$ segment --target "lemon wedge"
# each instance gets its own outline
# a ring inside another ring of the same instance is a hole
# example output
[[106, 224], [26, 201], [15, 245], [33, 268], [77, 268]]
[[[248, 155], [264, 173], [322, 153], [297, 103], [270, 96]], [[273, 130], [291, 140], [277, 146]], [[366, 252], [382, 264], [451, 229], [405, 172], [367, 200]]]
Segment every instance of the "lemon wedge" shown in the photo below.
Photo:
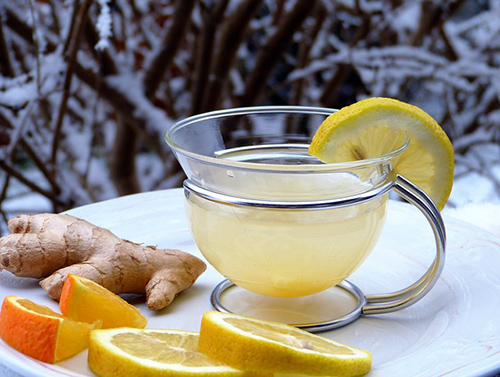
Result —
[[320, 126], [313, 139], [309, 149], [309, 153], [326, 163], [345, 162], [377, 157], [392, 152], [403, 144], [407, 134], [410, 140], [409, 145], [395, 161], [395, 173], [402, 175], [418, 186], [431, 197], [439, 209], [443, 209], [450, 195], [453, 183], [454, 161], [454, 152], [452, 144], [444, 131], [432, 117], [418, 107], [391, 98], [370, 98], [345, 107], [329, 116]]
[[177, 330], [155, 329], [118, 328], [92, 331], [90, 337], [88, 363], [91, 369], [98, 375], [102, 377], [147, 376], [197, 376], [201, 377], [210, 376], [232, 377], [247, 376], [255, 376], [255, 374], [246, 372], [227, 366], [220, 362], [211, 359], [198, 351], [198, 333]]
[[318, 336], [285, 324], [255, 319], [238, 315], [209, 311], [204, 314], [202, 320], [199, 343], [199, 349], [209, 357], [240, 369], [274, 373], [325, 376], [358, 376], [366, 373], [371, 369], [372, 355], [367, 351], [341, 344], [327, 338]]

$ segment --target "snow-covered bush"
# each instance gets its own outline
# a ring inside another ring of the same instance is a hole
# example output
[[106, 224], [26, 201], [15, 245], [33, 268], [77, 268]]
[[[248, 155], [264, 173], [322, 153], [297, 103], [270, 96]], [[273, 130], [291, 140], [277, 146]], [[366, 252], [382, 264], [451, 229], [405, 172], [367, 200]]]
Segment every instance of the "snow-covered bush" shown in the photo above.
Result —
[[[457, 154], [457, 175], [487, 174], [494, 191], [500, 192], [500, 153], [498, 149], [500, 116], [500, 2], [495, 0], [168, 0], [13, 0], [0, 2], [0, 211], [5, 219], [14, 213], [42, 210], [60, 211], [67, 208], [130, 193], [178, 186], [184, 177], [163, 139], [165, 128], [171, 122], [193, 114], [218, 108], [264, 104], [302, 104], [337, 108], [369, 96], [389, 96], [418, 105], [435, 117], [453, 141]], [[35, 207], [25, 196], [28, 192], [45, 198], [50, 208]], [[488, 149], [486, 156], [477, 151]], [[485, 169], [493, 163], [497, 168]]]

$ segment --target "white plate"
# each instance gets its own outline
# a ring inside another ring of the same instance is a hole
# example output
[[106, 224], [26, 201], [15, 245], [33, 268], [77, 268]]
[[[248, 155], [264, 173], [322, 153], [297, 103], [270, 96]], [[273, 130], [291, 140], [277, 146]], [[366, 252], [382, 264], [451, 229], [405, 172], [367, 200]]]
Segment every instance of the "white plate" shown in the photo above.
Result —
[[[469, 376], [490, 376], [500, 371], [500, 321], [498, 317], [500, 305], [500, 239], [467, 223], [446, 218], [448, 240], [447, 257], [443, 274], [431, 292], [414, 306], [395, 313], [363, 318], [346, 327], [321, 334], [344, 343], [370, 350], [374, 354], [373, 368], [368, 377], [395, 376]], [[128, 196], [75, 209], [69, 212], [111, 230], [119, 236], [138, 242], [185, 250], [201, 257], [191, 237], [184, 213], [182, 190], [176, 189]], [[411, 206], [403, 203], [390, 201], [387, 223], [380, 241], [373, 253], [363, 265], [350, 279], [367, 293], [382, 293], [402, 288], [421, 276], [434, 257], [432, 233], [423, 216]], [[142, 302], [137, 305], [149, 319], [149, 328], [171, 328], [198, 331], [203, 311], [211, 309], [209, 299], [211, 288], [223, 278], [211, 266], [193, 286], [176, 298], [172, 305], [160, 312], [150, 312]], [[25, 376], [94, 376], [87, 366], [85, 352], [56, 365], [41, 363], [19, 353], [0, 340], [0, 362]], [[3, 270], [0, 274], [0, 299], [7, 295], [19, 295], [58, 310], [57, 303], [48, 298], [35, 280], [17, 278]]]

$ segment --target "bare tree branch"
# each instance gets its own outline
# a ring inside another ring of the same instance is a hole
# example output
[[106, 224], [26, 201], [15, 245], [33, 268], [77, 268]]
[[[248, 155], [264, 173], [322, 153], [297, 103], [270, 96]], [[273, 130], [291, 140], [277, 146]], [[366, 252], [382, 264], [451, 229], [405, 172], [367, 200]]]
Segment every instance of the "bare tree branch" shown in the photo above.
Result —
[[134, 129], [127, 124], [125, 119], [118, 119], [118, 123], [123, 122], [124, 124], [120, 126], [117, 125], [117, 131], [115, 135], [115, 141], [109, 157], [110, 173], [112, 179], [120, 195], [127, 195], [132, 193], [136, 193], [141, 191], [140, 185], [137, 179], [135, 164], [136, 160], [134, 151], [137, 149], [137, 137]]
[[58, 205], [64, 206], [64, 203], [61, 202], [54, 193], [51, 192], [44, 189], [28, 179], [21, 173], [5, 161], [0, 158], [0, 167], [4, 170], [10, 175], [15, 178], [20, 182], [35, 192], [39, 193]]
[[52, 173], [48, 170], [47, 166], [47, 162], [42, 160], [28, 142], [23, 139], [20, 144], [21, 146], [26, 152], [30, 158], [34, 163], [50, 184], [55, 195], [58, 195], [61, 191], [59, 185], [54, 178]]
[[272, 24], [276, 26], [277, 25], [280, 23], [282, 16], [284, 12], [285, 4], [286, 0], [277, 0], [276, 3], [276, 10], [273, 15], [273, 17]]
[[52, 144], [51, 161], [53, 166], [56, 166], [58, 148], [59, 146], [61, 130], [63, 123], [63, 119], [66, 112], [67, 102], [70, 95], [71, 84], [73, 76], [80, 39], [90, 5], [92, 0], [83, 0], [83, 3], [80, 5], [73, 30], [69, 37], [70, 39], [67, 58], [67, 62], [68, 66], [66, 72], [63, 87], [63, 95], [60, 104], [54, 130], [54, 134]]
[[266, 84], [269, 77], [296, 31], [301, 27], [302, 23], [310, 13], [314, 7], [316, 0], [298, 0], [294, 8], [286, 15], [276, 31], [269, 39], [265, 45], [261, 48], [257, 56], [255, 65], [250, 73], [246, 82], [245, 90], [240, 100], [240, 105], [248, 106], [254, 104], [261, 90]]
[[[137, 146], [137, 133], [135, 128], [122, 116], [118, 115], [116, 123], [116, 127], [114, 143], [109, 155], [109, 166], [110, 176], [116, 188], [117, 192], [121, 195], [126, 195], [136, 193], [141, 191], [137, 176], [135, 165]], [[94, 57], [99, 63], [101, 73], [104, 77], [117, 74], [118, 72], [117, 66], [113, 58], [107, 49], [98, 51], [94, 47], [100, 38], [94, 26], [89, 17], [87, 17], [85, 25], [84, 35], [91, 51]], [[98, 87], [96, 94], [101, 95], [100, 87], [102, 87], [102, 81], [100, 76], [98, 76], [99, 82], [97, 83]]]
[[[315, 17], [314, 16], [315, 21], [313, 26], [309, 32], [310, 33], [306, 33], [301, 42], [299, 49], [296, 69], [305, 68], [309, 61], [309, 54], [312, 47], [320, 31], [327, 14], [326, 10], [321, 2], [318, 2], [314, 13]], [[304, 81], [303, 77], [297, 81], [293, 87], [293, 95], [292, 104], [300, 104], [302, 96]]]
[[211, 110], [217, 107], [219, 102], [222, 91], [230, 71], [230, 67], [233, 65], [235, 57], [239, 47], [242, 42], [247, 30], [249, 22], [262, 3], [262, 0], [246, 0], [241, 2], [238, 8], [225, 21], [217, 46], [217, 55], [212, 72], [211, 72], [209, 85], [204, 95], [202, 111], [206, 111]]
[[0, 17], [0, 72], [3, 76], [8, 77], [14, 77], [15, 73], [11, 63], [10, 54], [7, 43], [4, 33], [4, 23], [2, 17]]
[[70, 48], [71, 38], [74, 32], [73, 33], [74, 28], [76, 25], [76, 21], [77, 17], [80, 7], [80, 0], [74, 0], [72, 10], [71, 17], [71, 21], [69, 24], [68, 33], [65, 39], [65, 42], [63, 48], [63, 55], [67, 55], [69, 48]]
[[144, 114], [136, 114], [136, 105], [119, 91], [109, 85], [105, 82], [95, 73], [91, 70], [77, 63], [75, 66], [75, 73], [79, 79], [92, 88], [100, 93], [101, 97], [109, 103], [117, 113], [122, 115], [135, 129], [148, 146], [160, 156], [165, 156], [166, 147], [161, 143], [162, 139], [158, 133], [150, 131], [145, 125], [149, 120], [144, 118]]
[[37, 90], [39, 94], [41, 90], [41, 77], [40, 58], [40, 43], [38, 33], [37, 25], [37, 21], [35, 13], [35, 6], [33, 0], [29, 0], [30, 10], [32, 19], [33, 27], [33, 38], [35, 50], [36, 68], [36, 78]]
[[[431, 0], [424, 0], [421, 4], [421, 17], [418, 29], [411, 38], [410, 45], [414, 46], [421, 45], [424, 36], [430, 34], [433, 29], [437, 27], [439, 29], [442, 25], [445, 18], [454, 15], [461, 7], [464, 4], [465, 0], [459, 0], [453, 1], [448, 4], [437, 2], [436, 4]], [[445, 7], [447, 8], [445, 12]]]
[[[8, 223], [8, 218], [4, 210], [3, 209], [3, 204], [7, 196], [8, 188], [9, 190], [10, 178], [10, 174], [6, 174], [0, 195], [0, 213], [4, 222], [4, 223]], [[2, 231], [2, 227], [0, 227], [0, 236], [3, 236]]]
[[101, 50], [97, 50], [95, 47], [99, 40], [99, 36], [98, 33], [90, 19], [87, 14], [85, 22], [84, 32], [84, 36], [89, 48], [89, 49], [94, 57], [100, 64], [102, 74], [106, 76], [111, 75], [117, 74], [118, 70], [116, 64], [114, 60], [111, 56], [108, 49]]
[[144, 85], [145, 93], [148, 98], [152, 97], [157, 89], [165, 73], [170, 66], [183, 38], [194, 6], [195, 0], [177, 0], [176, 8], [174, 14], [171, 26], [163, 39], [162, 47], [153, 59], [149, 68], [145, 73], [144, 78]]
[[[148, 120], [136, 115], [135, 111], [136, 105], [132, 102], [120, 92], [106, 84], [100, 77], [89, 69], [82, 66], [76, 61], [74, 68], [75, 73], [79, 79], [99, 93], [114, 109], [117, 113], [121, 114], [138, 133], [150, 148], [156, 152], [160, 156], [165, 157], [165, 153], [166, 147], [161, 141], [160, 135], [150, 132], [144, 125]], [[20, 20], [15, 13], [7, 9], [7, 20], [6, 25], [13, 30], [29, 43], [33, 43], [32, 36], [32, 31], [29, 25]], [[49, 41], [48, 46], [50, 50], [56, 49]]]
[[192, 94], [191, 114], [199, 113], [202, 109], [202, 104], [206, 87], [208, 82], [208, 78], [212, 64], [212, 57], [214, 48], [214, 44], [217, 27], [222, 19], [229, 0], [219, 0], [210, 10], [206, 12], [200, 38], [199, 49], [197, 53], [194, 78], [194, 82]]
[[[106, 84], [99, 75], [95, 74], [92, 70], [84, 67], [77, 62], [74, 67], [75, 73], [79, 79], [99, 93], [116, 111], [129, 121], [145, 141], [149, 147], [161, 156], [165, 156], [165, 147], [158, 141], [162, 140], [156, 134], [149, 133], [144, 126], [146, 119], [136, 116], [135, 111], [135, 104], [133, 103], [120, 92]], [[7, 8], [6, 11], [6, 25], [29, 43], [33, 44], [33, 32], [30, 26], [18, 18], [16, 14]], [[50, 50], [56, 49], [49, 41], [48, 46]]]
[[[29, 143], [27, 143], [23, 137], [19, 137], [19, 140], [12, 140], [10, 144], [15, 143], [13, 146], [9, 145], [9, 149], [16, 147], [18, 142], [22, 148], [26, 151], [28, 155], [50, 184], [52, 188], [52, 192], [57, 196], [60, 192], [60, 188], [50, 171], [47, 168], [46, 162], [42, 161], [36, 152], [32, 148]], [[0, 123], [6, 128], [13, 130], [17, 128], [12, 124], [4, 115], [0, 113]], [[15, 149], [14, 148], [11, 153], [7, 151], [7, 155], [3, 157], [12, 161], [14, 157]], [[18, 125], [18, 128], [21, 128], [26, 121], [30, 116], [29, 112], [28, 112], [20, 125]], [[0, 208], [2, 203], [5, 198], [7, 188], [4, 186], [5, 193], [0, 198]], [[5, 185], [8, 186], [9, 179], [10, 177], [10, 173], [7, 173]]]
[[54, 0], [49, 2], [51, 16], [53, 21], [54, 27], [54, 32], [55, 34], [59, 34], [61, 29], [60, 23], [59, 21], [57, 8], [63, 5], [59, 2], [60, 1]]
[[352, 66], [348, 64], [337, 64], [337, 68], [335, 72], [325, 85], [319, 100], [322, 106], [329, 107], [336, 107], [340, 106], [336, 103], [336, 99], [338, 96], [340, 91], [352, 70]]
[[[337, 100], [340, 93], [340, 90], [353, 71], [353, 67], [349, 64], [338, 64], [335, 73], [325, 85], [319, 99], [320, 103], [324, 106], [341, 108], [341, 104]], [[369, 34], [371, 21], [367, 15], [360, 13], [362, 22], [353, 37], [349, 41], [348, 45], [351, 47], [355, 46]]]
[[20, 19], [16, 13], [12, 11], [9, 7], [5, 7], [4, 12], [5, 10], [5, 25], [15, 32], [25, 40], [29, 42], [30, 44], [34, 45], [33, 38], [33, 29], [24, 21]]

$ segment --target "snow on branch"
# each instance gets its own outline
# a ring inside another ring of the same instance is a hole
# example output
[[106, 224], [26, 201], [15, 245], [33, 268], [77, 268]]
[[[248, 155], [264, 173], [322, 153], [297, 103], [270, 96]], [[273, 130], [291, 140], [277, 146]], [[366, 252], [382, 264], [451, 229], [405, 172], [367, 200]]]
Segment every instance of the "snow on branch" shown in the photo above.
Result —
[[111, 13], [109, 5], [109, 0], [97, 0], [100, 6], [100, 12], [97, 19], [96, 25], [99, 35], [99, 40], [95, 47], [96, 50], [106, 50], [109, 46], [109, 39], [112, 35], [112, 20]]
[[[3, 166], [0, 177], [0, 216], [7, 217], [2, 211], [2, 202], [16, 196], [18, 186], [47, 198], [49, 208], [55, 211], [144, 189], [172, 187], [181, 183], [183, 174], [162, 138], [170, 123], [196, 113], [228, 107], [270, 104], [308, 105], [338, 108], [370, 96], [391, 96], [422, 107], [438, 120], [456, 144], [457, 153], [467, 155], [474, 145], [499, 144], [500, 67], [500, 8], [497, 1], [484, 1], [472, 8], [467, 0], [434, 1], [360, 0], [200, 0], [114, 0], [13, 0], [2, 2], [0, 25], [0, 119]], [[461, 175], [469, 166], [460, 163]], [[235, 137], [230, 131], [225, 137]]]

